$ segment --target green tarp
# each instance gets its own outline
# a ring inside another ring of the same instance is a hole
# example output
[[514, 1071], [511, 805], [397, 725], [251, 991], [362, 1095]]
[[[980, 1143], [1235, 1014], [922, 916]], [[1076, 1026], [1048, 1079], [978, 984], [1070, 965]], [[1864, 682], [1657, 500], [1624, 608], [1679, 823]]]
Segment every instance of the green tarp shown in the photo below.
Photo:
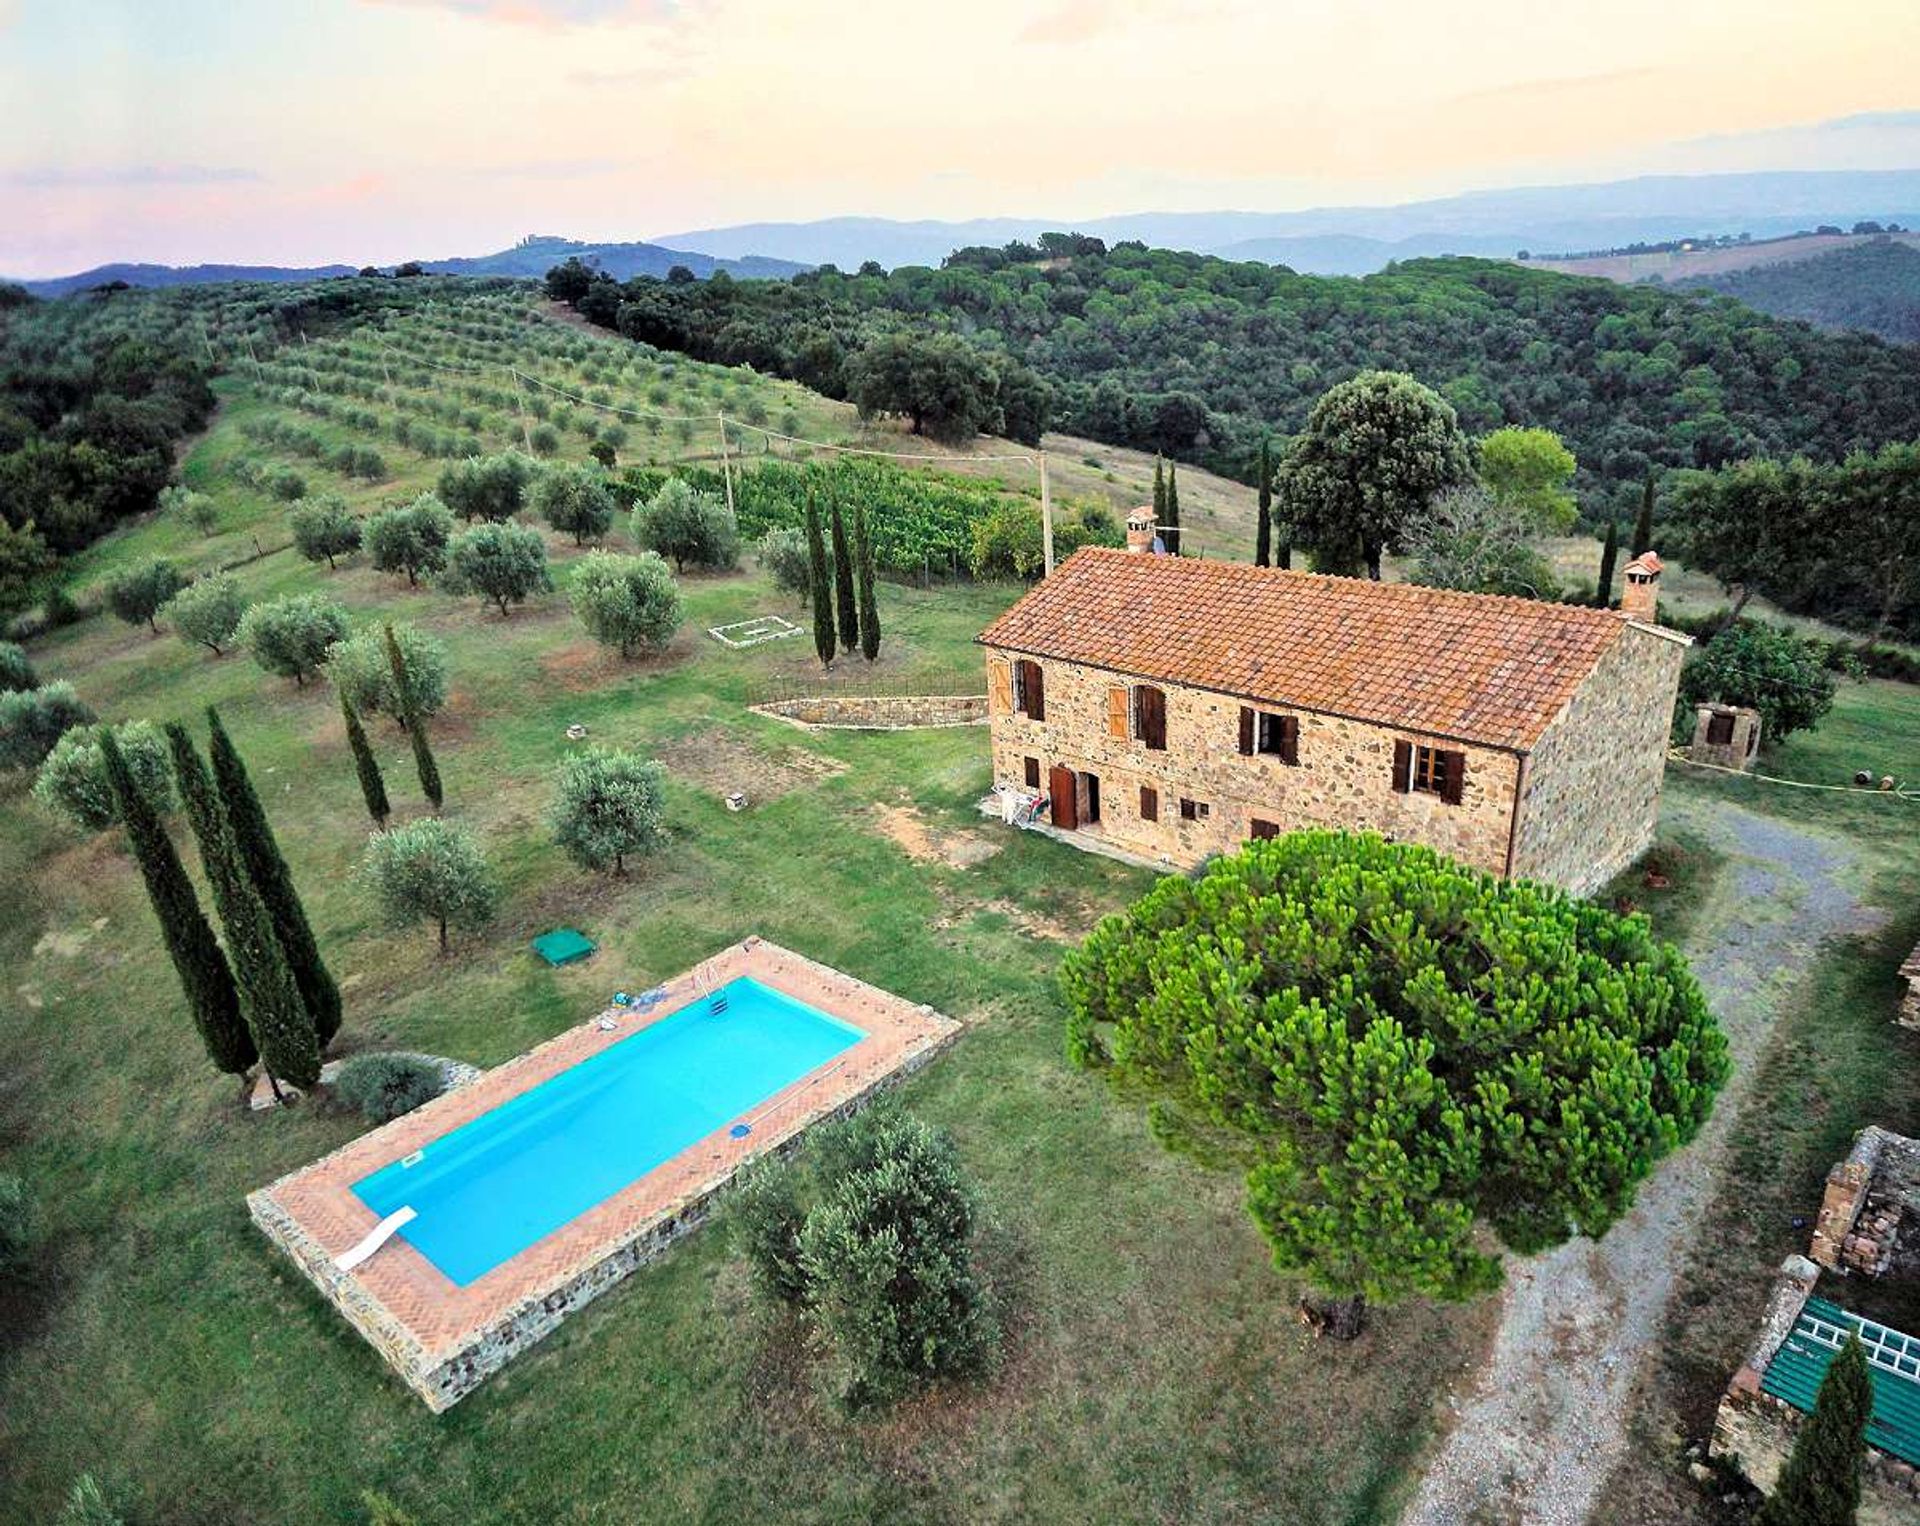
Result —
[[532, 945], [535, 952], [551, 966], [561, 966], [584, 958], [594, 952], [596, 945], [576, 929], [564, 928], [551, 931], [534, 939]]

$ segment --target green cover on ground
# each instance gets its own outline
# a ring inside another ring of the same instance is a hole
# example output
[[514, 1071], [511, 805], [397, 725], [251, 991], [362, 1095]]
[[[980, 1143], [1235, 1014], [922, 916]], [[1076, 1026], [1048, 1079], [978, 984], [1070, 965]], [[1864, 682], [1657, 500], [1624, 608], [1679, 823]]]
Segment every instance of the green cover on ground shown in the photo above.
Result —
[[536, 953], [550, 965], [558, 967], [584, 958], [595, 951], [596, 945], [576, 929], [563, 928], [551, 931], [534, 939], [531, 945]]

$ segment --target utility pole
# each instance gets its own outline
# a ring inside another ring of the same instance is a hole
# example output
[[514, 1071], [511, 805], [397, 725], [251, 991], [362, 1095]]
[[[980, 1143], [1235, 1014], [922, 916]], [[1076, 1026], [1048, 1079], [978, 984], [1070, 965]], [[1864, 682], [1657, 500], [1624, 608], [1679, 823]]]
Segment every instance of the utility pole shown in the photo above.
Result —
[[1051, 575], [1054, 568], [1054, 541], [1047, 454], [1042, 450], [1038, 455], [1043, 531], [1043, 547], [1044, 575]]
[[731, 471], [727, 426], [724, 413], [718, 413], [717, 417], [720, 436], [720, 448], [727, 503], [730, 516], [735, 514], [734, 492]]
[[517, 368], [509, 368], [515, 383], [516, 404], [523, 435], [523, 445], [527, 455], [533, 455], [526, 415], [524, 378]]

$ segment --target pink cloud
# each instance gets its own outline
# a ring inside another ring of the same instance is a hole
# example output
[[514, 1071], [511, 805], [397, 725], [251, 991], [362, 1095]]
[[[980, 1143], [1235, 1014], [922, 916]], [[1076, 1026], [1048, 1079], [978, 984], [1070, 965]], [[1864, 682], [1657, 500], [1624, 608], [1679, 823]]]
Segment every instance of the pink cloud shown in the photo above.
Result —
[[676, 19], [682, 12], [678, 0], [363, 0], [363, 3], [405, 6], [412, 8], [444, 10], [460, 16], [506, 24], [557, 30], [571, 27], [635, 23], [661, 23]]

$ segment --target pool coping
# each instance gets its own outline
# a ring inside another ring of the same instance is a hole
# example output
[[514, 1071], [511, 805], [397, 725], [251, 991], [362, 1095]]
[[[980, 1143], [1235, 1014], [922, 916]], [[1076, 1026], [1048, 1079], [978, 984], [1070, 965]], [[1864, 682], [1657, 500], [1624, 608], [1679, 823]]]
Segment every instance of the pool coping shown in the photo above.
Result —
[[[481, 1075], [478, 1079], [354, 1140], [246, 1197], [252, 1220], [433, 1411], [444, 1411], [567, 1318], [705, 1221], [716, 1196], [747, 1161], [788, 1147], [812, 1124], [850, 1112], [943, 1052], [961, 1030], [956, 1021], [758, 937], [728, 947], [656, 989], [663, 994], [645, 1013], [614, 1006]], [[352, 1183], [744, 976], [863, 1029], [864, 1038], [755, 1105], [753, 1133], [740, 1140], [719, 1129], [462, 1288], [397, 1237], [352, 1272], [339, 1270], [334, 1257], [356, 1244], [380, 1219], [352, 1191]]]

